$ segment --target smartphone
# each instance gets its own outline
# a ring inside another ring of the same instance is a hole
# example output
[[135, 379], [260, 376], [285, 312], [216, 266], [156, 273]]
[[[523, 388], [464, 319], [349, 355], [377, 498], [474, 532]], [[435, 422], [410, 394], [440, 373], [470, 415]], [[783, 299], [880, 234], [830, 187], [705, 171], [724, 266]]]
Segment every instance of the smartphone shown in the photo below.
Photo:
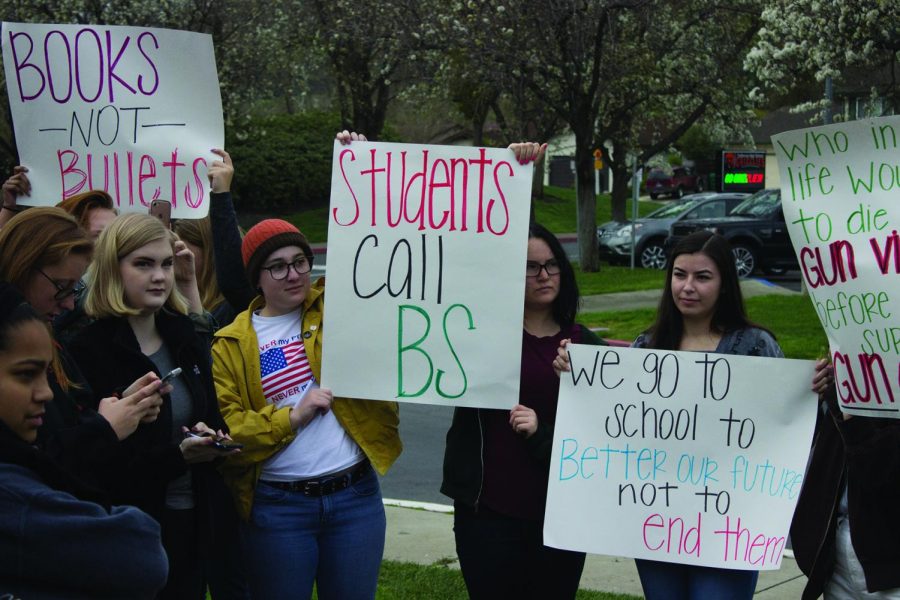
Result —
[[[212, 446], [218, 450], [227, 451], [238, 449], [242, 449], [244, 445], [233, 441], [223, 437], [216, 437]], [[203, 438], [210, 437], [214, 435], [207, 432], [196, 433], [196, 432], [189, 431], [185, 433], [185, 437], [192, 437]]]
[[166, 228], [170, 228], [171, 214], [171, 202], [166, 200], [156, 199], [151, 202], [149, 210], [149, 215], [159, 218]]
[[179, 367], [177, 367], [171, 371], [161, 378], [161, 385], [165, 384], [169, 382], [176, 377], [177, 377], [182, 373], [182, 369]]

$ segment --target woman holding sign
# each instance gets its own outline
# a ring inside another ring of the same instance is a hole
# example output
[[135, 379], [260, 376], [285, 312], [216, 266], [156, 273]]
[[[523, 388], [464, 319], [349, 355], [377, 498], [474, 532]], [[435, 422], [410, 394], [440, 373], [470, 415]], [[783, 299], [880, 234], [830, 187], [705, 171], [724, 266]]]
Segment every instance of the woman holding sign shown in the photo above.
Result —
[[[588, 344], [603, 343], [589, 330], [575, 321], [579, 298], [574, 272], [558, 239], [545, 228], [535, 223], [530, 227], [526, 265], [521, 377], [519, 403], [510, 411], [456, 407], [446, 441], [442, 493], [454, 499], [454, 529], [460, 565], [471, 599], [520, 598], [575, 598], [586, 554], [545, 547], [542, 532], [559, 383], [551, 365], [561, 340], [569, 339]], [[537, 159], [546, 147], [535, 144], [516, 144], [511, 147], [521, 161]]]
[[304, 235], [294, 225], [279, 219], [267, 219], [249, 229], [240, 247], [249, 285], [259, 293], [231, 324], [216, 333], [213, 348], [215, 381], [221, 410], [235, 440], [245, 445], [242, 453], [228, 460], [224, 471], [241, 515], [249, 577], [253, 598], [310, 598], [315, 582], [319, 599], [361, 600], [374, 598], [384, 545], [386, 521], [376, 469], [383, 474], [400, 453], [397, 403], [334, 398], [330, 390], [320, 387], [325, 280], [310, 282], [313, 253]]
[[[747, 317], [731, 248], [723, 237], [708, 231], [701, 231], [685, 237], [672, 250], [664, 289], [653, 325], [635, 340], [631, 347], [667, 350], [707, 352], [769, 357], [784, 357], [772, 334], [751, 322]], [[752, 599], [759, 572], [696, 566], [639, 559], [635, 559], [645, 596], [649, 600], [705, 600], [709, 598], [726, 598], [730, 600]], [[569, 371], [568, 360], [563, 343], [553, 366], [559, 371]]]
[[244, 597], [239, 572], [231, 571], [225, 579], [216, 570], [234, 548], [220, 541], [234, 539], [228, 535], [220, 539], [219, 532], [236, 526], [237, 518], [222, 479], [212, 463], [237, 451], [223, 432], [224, 423], [218, 409], [212, 377], [208, 339], [198, 335], [187, 313], [202, 311], [191, 252], [157, 219], [146, 214], [129, 214], [118, 218], [101, 233], [89, 274], [92, 283], [85, 304], [86, 312], [97, 320], [83, 330], [70, 346], [89, 384], [99, 394], [115, 394], [138, 374], [150, 371], [165, 379], [170, 388], [158, 419], [141, 425], [122, 445], [118, 458], [117, 480], [109, 489], [114, 502], [136, 505], [160, 522], [163, 544], [169, 559], [169, 577], [162, 598], [203, 599], [208, 582], [214, 598]]

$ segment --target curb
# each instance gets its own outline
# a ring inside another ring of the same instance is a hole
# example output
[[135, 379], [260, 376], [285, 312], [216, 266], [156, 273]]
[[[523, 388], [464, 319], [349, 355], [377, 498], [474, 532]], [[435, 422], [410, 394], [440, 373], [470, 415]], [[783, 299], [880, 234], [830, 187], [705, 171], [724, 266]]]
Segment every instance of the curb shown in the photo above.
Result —
[[454, 510], [453, 506], [435, 503], [423, 502], [397, 499], [383, 498], [383, 504], [386, 506], [423, 510], [429, 512], [453, 514]]

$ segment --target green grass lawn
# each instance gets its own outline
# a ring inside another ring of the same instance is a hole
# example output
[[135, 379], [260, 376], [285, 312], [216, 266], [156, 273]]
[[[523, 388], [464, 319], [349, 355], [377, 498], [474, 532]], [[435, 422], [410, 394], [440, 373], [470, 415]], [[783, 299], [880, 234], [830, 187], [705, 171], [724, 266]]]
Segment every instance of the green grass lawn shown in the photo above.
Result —
[[617, 292], [660, 289], [664, 288], [665, 271], [637, 268], [633, 270], [629, 267], [615, 266], [601, 264], [600, 271], [592, 273], [584, 273], [575, 265], [575, 272], [580, 294], [583, 296]]
[[[381, 568], [376, 596], [376, 600], [466, 600], [468, 597], [463, 579], [460, 571], [440, 564], [428, 565], [390, 561], [383, 561]], [[639, 600], [639, 597], [588, 590], [579, 590], [576, 596], [576, 600]], [[315, 590], [312, 598], [317, 598]], [[207, 593], [207, 599], [211, 598]]]
[[[376, 598], [380, 600], [417, 600], [426, 598], [430, 600], [464, 600], [468, 598], [462, 576], [458, 570], [441, 565], [424, 566], [408, 563], [385, 561], [382, 565]], [[577, 600], [637, 600], [635, 596], [631, 596], [584, 590], [580, 590], [576, 596]]]
[[[771, 330], [788, 358], [815, 359], [827, 354], [827, 340], [809, 298], [804, 296], [788, 296], [775, 295], [750, 298], [746, 300], [747, 311], [752, 320]], [[584, 313], [579, 316], [579, 321], [590, 327], [608, 328], [600, 333], [604, 337], [613, 339], [632, 340], [650, 325], [655, 317], [656, 309], [649, 308], [628, 311], [595, 313]]]
[[[533, 199], [535, 210], [535, 220], [555, 233], [571, 233], [577, 231], [576, 204], [576, 193], [574, 189], [549, 186], [544, 186], [545, 199]], [[611, 196], [607, 194], [600, 194], [597, 200], [596, 217], [598, 225], [611, 220]], [[644, 216], [663, 205], [663, 202], [651, 201], [640, 201], [638, 205], [639, 216]], [[632, 213], [632, 201], [627, 199], [625, 213], [629, 218]]]
[[[554, 233], [570, 233], [576, 231], [576, 206], [574, 189], [545, 186], [545, 199], [535, 199], [535, 219]], [[290, 213], [281, 217], [297, 226], [312, 243], [327, 242], [328, 206], [323, 206]], [[609, 194], [601, 194], [597, 201], [597, 225], [611, 220], [611, 200]], [[645, 201], [638, 204], [640, 216], [648, 214], [664, 203]], [[631, 215], [631, 200], [626, 202], [626, 215]], [[241, 222], [245, 227], [253, 224]], [[260, 219], [253, 219], [254, 223]]]

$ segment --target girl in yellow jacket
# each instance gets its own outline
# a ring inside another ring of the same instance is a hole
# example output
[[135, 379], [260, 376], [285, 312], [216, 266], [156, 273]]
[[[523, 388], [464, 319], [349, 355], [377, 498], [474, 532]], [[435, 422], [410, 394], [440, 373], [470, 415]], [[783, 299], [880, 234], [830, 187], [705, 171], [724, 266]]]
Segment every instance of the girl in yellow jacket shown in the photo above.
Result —
[[241, 253], [249, 280], [261, 294], [230, 325], [218, 331], [213, 346], [214, 376], [221, 412], [236, 443], [244, 444], [241, 452], [228, 460], [223, 470], [243, 518], [244, 548], [253, 598], [309, 597], [315, 581], [319, 599], [374, 598], [384, 545], [385, 519], [379, 483], [373, 467], [383, 474], [400, 453], [397, 403], [333, 398], [330, 390], [319, 387], [321, 353], [324, 280], [311, 284], [312, 249], [298, 229], [285, 221], [270, 218], [251, 228], [242, 242]]

